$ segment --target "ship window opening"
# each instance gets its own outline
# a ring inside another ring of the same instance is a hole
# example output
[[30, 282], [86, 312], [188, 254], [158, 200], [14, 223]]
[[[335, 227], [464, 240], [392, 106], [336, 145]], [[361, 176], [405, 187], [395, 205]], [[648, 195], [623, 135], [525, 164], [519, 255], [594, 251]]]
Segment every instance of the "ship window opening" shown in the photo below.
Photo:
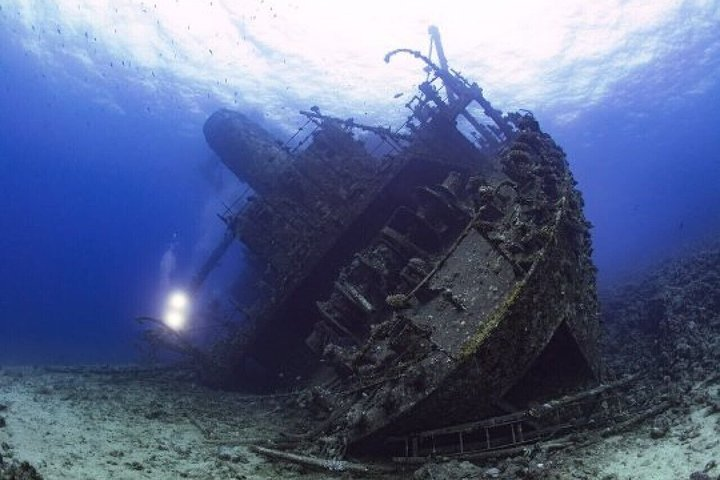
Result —
[[487, 144], [486, 140], [482, 137], [474, 126], [463, 116], [459, 116], [456, 120], [456, 127], [459, 132], [472, 144], [477, 148], [481, 150], [485, 148]]
[[484, 112], [483, 108], [477, 101], [473, 100], [466, 107], [456, 118], [456, 127], [464, 137], [480, 149], [496, 146], [504, 140], [498, 128], [494, 123]]

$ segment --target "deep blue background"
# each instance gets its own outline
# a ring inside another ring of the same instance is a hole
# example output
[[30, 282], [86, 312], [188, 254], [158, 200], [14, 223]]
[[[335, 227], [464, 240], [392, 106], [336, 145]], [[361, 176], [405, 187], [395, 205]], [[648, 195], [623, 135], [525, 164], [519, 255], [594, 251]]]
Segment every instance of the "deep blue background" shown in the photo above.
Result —
[[[8, 40], [0, 55], [0, 362], [70, 362], [125, 361], [133, 359], [136, 330], [132, 318], [139, 314], [157, 313], [159, 301], [159, 261], [171, 242], [177, 241], [178, 280], [187, 279], [198, 261], [197, 244], [215, 224], [208, 224], [206, 205], [219, 204], [213, 184], [206, 179], [210, 154], [202, 135], [202, 122], [220, 103], [208, 98], [204, 113], [192, 113], [170, 106], [160, 112], [153, 110], [152, 92], [129, 88], [119, 91], [125, 115], [100, 106], [88, 98], [84, 86], [55, 77]], [[617, 101], [587, 107], [576, 121], [565, 125], [553, 122], [561, 112], [536, 111], [544, 126], [566, 150], [587, 204], [586, 215], [594, 224], [595, 257], [604, 284], [703, 238], [720, 233], [720, 134], [720, 89], [716, 86], [701, 94], [667, 102], [664, 96], [636, 81], [633, 88], [617, 84]], [[190, 124], [192, 133], [178, 126]]]
[[[125, 116], [92, 104], [77, 86], [48, 78], [31, 58], [3, 52], [0, 56], [0, 234], [0, 361], [119, 361], [131, 358], [135, 315], [157, 312], [160, 258], [176, 234], [180, 276], [188, 276], [195, 242], [200, 235], [201, 210], [211, 193], [211, 183], [203, 180], [203, 163], [210, 154], [203, 141], [201, 118], [158, 117], [149, 113], [143, 98], [124, 92]], [[197, 123], [196, 136], [182, 135], [176, 128], [184, 120]]]
[[[720, 229], [720, 138], [717, 128], [720, 123], [720, 85], [716, 85], [702, 94], [673, 99], [665, 98], [661, 92], [640, 88], [622, 94], [633, 99], [588, 108], [576, 122], [568, 126], [554, 125], [548, 121], [544, 126], [565, 150], [586, 201], [586, 215], [594, 225], [593, 238], [601, 288], [612, 282], [621, 281], [665, 257], [675, 255], [717, 239]], [[618, 90], [628, 87], [619, 85]]]

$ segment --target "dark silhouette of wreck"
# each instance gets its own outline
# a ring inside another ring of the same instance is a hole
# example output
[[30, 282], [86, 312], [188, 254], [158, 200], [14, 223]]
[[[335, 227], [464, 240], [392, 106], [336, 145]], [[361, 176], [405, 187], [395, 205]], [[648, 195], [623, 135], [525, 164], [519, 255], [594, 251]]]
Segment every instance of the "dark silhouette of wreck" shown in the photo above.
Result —
[[[305, 148], [292, 150], [240, 113], [223, 109], [213, 114], [203, 127], [207, 142], [232, 172], [255, 191], [251, 202], [224, 217], [229, 234], [197, 276], [200, 284], [229, 243], [236, 238], [264, 263], [263, 296], [245, 310], [248, 318], [242, 331], [218, 343], [201, 364], [205, 382], [230, 389], [258, 383], [248, 365], [262, 365], [266, 388], [279, 379], [301, 378], [325, 413], [315, 429], [305, 435], [341, 435], [353, 448], [370, 448], [385, 439], [516, 411], [596, 380], [599, 370], [597, 302], [588, 223], [564, 154], [529, 112], [505, 114], [493, 108], [479, 87], [448, 67], [436, 31], [431, 30], [440, 65], [415, 50], [395, 50], [385, 57], [407, 52], [423, 62], [429, 77], [407, 104], [411, 114], [399, 130], [368, 126], [322, 114], [316, 106], [304, 113], [313, 129]], [[372, 143], [384, 149], [385, 155], [371, 155], [366, 147]]]

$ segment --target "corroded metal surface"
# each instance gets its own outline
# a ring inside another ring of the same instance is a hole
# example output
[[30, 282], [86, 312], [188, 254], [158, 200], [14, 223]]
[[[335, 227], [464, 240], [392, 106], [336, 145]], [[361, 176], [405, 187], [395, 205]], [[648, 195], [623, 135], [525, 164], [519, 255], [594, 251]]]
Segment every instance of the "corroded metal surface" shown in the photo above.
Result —
[[[441, 426], [498, 413], [498, 405], [522, 405], [597, 377], [599, 371], [597, 303], [588, 224], [564, 154], [529, 113], [503, 114], [490, 105], [479, 87], [416, 52], [401, 50], [423, 60], [434, 74], [407, 105], [412, 112], [402, 129], [394, 131], [325, 116], [315, 109], [305, 114], [316, 128], [308, 138], [309, 146], [299, 152], [278, 146], [272, 136], [240, 114], [221, 109], [205, 125], [206, 138], [223, 162], [255, 191], [252, 203], [225, 218], [233, 232], [266, 266], [261, 281], [267, 293], [245, 309], [249, 316], [245, 330], [217, 346], [205, 374], [209, 382], [230, 387], [248, 383], [247, 362], [262, 365], [269, 379], [310, 377], [323, 418], [312, 432], [335, 435], [363, 448], [385, 435]], [[387, 154], [373, 157], [363, 144], [374, 140]]]

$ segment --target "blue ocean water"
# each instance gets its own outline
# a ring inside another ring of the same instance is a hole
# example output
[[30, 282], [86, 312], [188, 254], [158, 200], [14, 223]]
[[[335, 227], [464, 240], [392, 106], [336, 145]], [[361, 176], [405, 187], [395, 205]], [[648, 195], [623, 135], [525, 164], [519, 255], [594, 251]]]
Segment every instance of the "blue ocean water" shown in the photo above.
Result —
[[[296, 111], [317, 104], [330, 114], [362, 116], [365, 123], [380, 123], [400, 118], [394, 74], [410, 85], [424, 80], [419, 65], [385, 66], [381, 55], [397, 47], [427, 48], [426, 26], [436, 19], [418, 16], [377, 31], [385, 23], [370, 15], [354, 19], [374, 35], [343, 44], [342, 17], [302, 15], [303, 5], [248, 2], [231, 6], [209, 2], [190, 12], [172, 2], [101, 5], [90, 2], [61, 3], [0, 1], [0, 284], [0, 363], [124, 362], [135, 359], [136, 315], [157, 314], [169, 287], [185, 284], [224, 231], [215, 215], [243, 189], [214, 158], [202, 136], [202, 123], [216, 108], [230, 106], [252, 115], [282, 139], [301, 123]], [[593, 236], [601, 283], [607, 283], [720, 232], [720, 108], [720, 42], [718, 6], [711, 2], [659, 3], [656, 12], [641, 12], [626, 26], [622, 17], [593, 26], [616, 29], [590, 37], [566, 33], [602, 11], [563, 19], [558, 58], [536, 48], [534, 35], [508, 48], [500, 35], [495, 51], [473, 46], [474, 35], [457, 12], [439, 22], [451, 64], [485, 87], [488, 97], [500, 109], [529, 108], [564, 148], [586, 200], [586, 215], [595, 226]], [[236, 249], [209, 289], [221, 289], [244, 264], [242, 249]], [[338, 41], [312, 40], [309, 33], [337, 24]], [[494, 76], [485, 67], [495, 61], [516, 69]], [[519, 66], [508, 61], [529, 52], [535, 55]], [[616, 42], [605, 52], [584, 44]], [[367, 51], [367, 59], [347, 56], [354, 51]], [[306, 43], [298, 43], [293, 32], [304, 32]], [[636, 28], [632, 22], [647, 22], [647, 28]], [[583, 45], [589, 53], [572, 53]], [[607, 1], [608, 14], [617, 6]]]

